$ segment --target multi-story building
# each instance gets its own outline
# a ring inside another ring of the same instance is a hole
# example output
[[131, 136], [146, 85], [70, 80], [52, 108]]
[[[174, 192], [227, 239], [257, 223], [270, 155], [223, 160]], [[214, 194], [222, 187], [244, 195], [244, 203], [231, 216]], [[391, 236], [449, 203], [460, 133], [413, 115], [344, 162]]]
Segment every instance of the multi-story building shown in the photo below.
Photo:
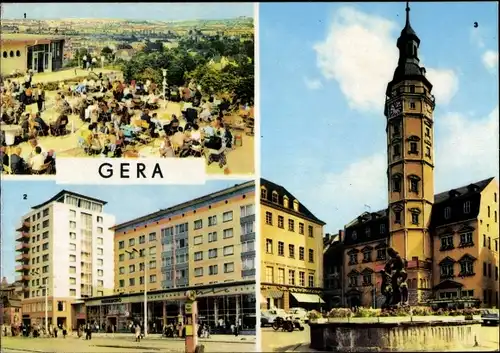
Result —
[[387, 209], [371, 213], [364, 213], [345, 227], [344, 275], [349, 280], [345, 292], [345, 304], [351, 306], [363, 305], [380, 307], [384, 299], [380, 294], [380, 272], [386, 261], [386, 247], [392, 247], [407, 261], [408, 284], [411, 304], [424, 302], [439, 305], [476, 305], [480, 302], [485, 306], [498, 305], [498, 225], [497, 221], [498, 203], [498, 183], [492, 178], [442, 193], [434, 195], [433, 113], [435, 106], [432, 85], [426, 77], [424, 68], [419, 65], [418, 53], [420, 41], [410, 24], [409, 11], [407, 6], [406, 24], [397, 42], [399, 50], [399, 61], [392, 80], [387, 86], [385, 114], [387, 118], [388, 192], [389, 205]]
[[32, 324], [45, 322], [45, 296], [48, 302], [47, 310], [49, 323], [65, 325], [70, 329], [74, 323], [71, 306], [74, 302], [83, 297], [103, 296], [112, 292], [114, 283], [113, 233], [109, 229], [115, 222], [114, 216], [103, 213], [104, 201], [64, 190], [45, 202], [32, 207], [31, 211], [24, 215], [18, 228], [16, 249], [19, 253], [15, 260], [21, 263], [15, 269], [22, 274], [19, 279], [24, 285], [24, 297], [22, 302], [23, 322]]
[[112, 227], [115, 233], [115, 295], [106, 297], [86, 300], [87, 319], [100, 324], [115, 325], [119, 331], [127, 330], [131, 320], [142, 323], [144, 312], [144, 291], [147, 290], [148, 328], [159, 328], [168, 323], [175, 322], [182, 313], [186, 290], [195, 290], [198, 297], [199, 316], [215, 329], [220, 320], [231, 323], [240, 320], [244, 330], [255, 330], [256, 309], [255, 294], [255, 182], [246, 182]]
[[326, 234], [324, 238], [323, 261], [324, 287], [324, 297], [326, 310], [336, 307], [341, 307], [343, 302], [342, 300], [344, 280], [343, 275], [343, 241], [342, 243], [343, 235], [343, 230], [340, 230], [338, 234]]
[[22, 315], [22, 308], [21, 303], [23, 286], [21, 282], [8, 283], [6, 278], [4, 277], [1, 282], [0, 287], [0, 325], [20, 326]]
[[318, 219], [287, 190], [283, 187], [267, 180], [261, 179], [261, 234], [261, 305], [261, 309], [277, 307], [287, 310], [291, 307], [299, 306], [318, 309], [324, 302], [320, 296], [323, 288], [323, 227], [325, 223]]

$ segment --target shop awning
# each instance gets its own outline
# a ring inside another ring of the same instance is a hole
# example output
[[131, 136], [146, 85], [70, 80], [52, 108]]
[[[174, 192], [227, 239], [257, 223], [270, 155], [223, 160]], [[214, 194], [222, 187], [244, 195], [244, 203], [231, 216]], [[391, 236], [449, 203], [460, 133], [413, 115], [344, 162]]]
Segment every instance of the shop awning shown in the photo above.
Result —
[[266, 297], [269, 298], [278, 299], [283, 297], [283, 292], [278, 290], [268, 290], [266, 294]]
[[261, 304], [267, 304], [267, 299], [264, 297], [265, 296], [261, 294], [260, 296], [260, 300]]
[[291, 293], [294, 298], [300, 303], [319, 303], [323, 304], [325, 303], [324, 301], [319, 295], [315, 294], [295, 293]]

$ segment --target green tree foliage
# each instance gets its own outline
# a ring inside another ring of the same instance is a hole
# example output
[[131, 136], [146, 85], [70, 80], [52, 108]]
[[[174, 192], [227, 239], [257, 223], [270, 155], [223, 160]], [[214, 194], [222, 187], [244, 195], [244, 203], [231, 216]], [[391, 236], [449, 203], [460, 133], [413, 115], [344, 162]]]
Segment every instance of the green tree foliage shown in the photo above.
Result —
[[[241, 40], [236, 37], [227, 37], [219, 35], [214, 37], [205, 37], [197, 31], [192, 31], [190, 36], [186, 36], [179, 41], [178, 47], [169, 49], [165, 48], [152, 51], [150, 47], [138, 53], [129, 61], [119, 63], [122, 68], [125, 80], [129, 81], [133, 80], [142, 81], [149, 79], [156, 83], [161, 84], [163, 78], [162, 69], [167, 69], [167, 81], [170, 86], [181, 86], [193, 79], [201, 86], [204, 93], [226, 93], [231, 94], [243, 103], [253, 103], [254, 93], [254, 44], [252, 40]], [[223, 57], [230, 61], [225, 67], [214, 65]]]

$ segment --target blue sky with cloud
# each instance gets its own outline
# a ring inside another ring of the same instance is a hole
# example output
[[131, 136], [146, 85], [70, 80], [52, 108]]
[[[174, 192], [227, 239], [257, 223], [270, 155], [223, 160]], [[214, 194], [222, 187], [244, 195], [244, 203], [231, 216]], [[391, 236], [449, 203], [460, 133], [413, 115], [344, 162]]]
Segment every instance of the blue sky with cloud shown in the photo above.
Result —
[[8, 19], [22, 19], [25, 12], [28, 19], [58, 19], [81, 18], [116, 19], [149, 20], [170, 21], [204, 19], [227, 19], [242, 16], [253, 17], [254, 7], [253, 3], [236, 3], [232, 4], [222, 3], [193, 3], [189, 4], [181, 3], [152, 3], [139, 3], [43, 3], [22, 3], [2, 4], [2, 17]]
[[[53, 181], [2, 181], [1, 186], [1, 232], [2, 236], [1, 257], [2, 266], [1, 275], [12, 281], [15, 276], [15, 230], [23, 215], [29, 212], [30, 207], [45, 202], [63, 189], [97, 198], [109, 202], [104, 207], [104, 213], [115, 215], [117, 224], [163, 209], [233, 186], [245, 181], [231, 180], [225, 181], [209, 181], [205, 185], [187, 186], [106, 186], [88, 186], [58, 185]], [[22, 198], [25, 193], [27, 199]]]
[[[335, 232], [369, 207], [373, 211], [387, 207], [385, 118], [383, 113], [386, 86], [392, 77], [398, 58], [396, 42], [405, 21], [405, 4], [401, 2], [384, 3], [366, 2], [362, 3], [317, 3], [261, 4], [259, 16], [260, 37], [261, 91], [262, 176], [286, 187], [317, 216], [327, 222], [326, 232]], [[411, 4], [411, 24], [420, 39], [420, 59], [434, 88], [437, 106], [434, 113], [435, 127], [435, 191], [439, 192], [493, 176], [498, 176], [498, 4], [494, 2], [416, 2]]]

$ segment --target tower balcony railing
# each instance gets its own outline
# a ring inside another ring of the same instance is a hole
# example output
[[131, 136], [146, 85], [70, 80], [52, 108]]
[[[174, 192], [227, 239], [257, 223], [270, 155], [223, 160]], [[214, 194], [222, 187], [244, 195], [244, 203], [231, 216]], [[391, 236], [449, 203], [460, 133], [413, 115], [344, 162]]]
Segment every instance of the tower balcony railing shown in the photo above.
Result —
[[17, 255], [16, 256], [15, 260], [18, 262], [24, 262], [29, 261], [30, 257], [29, 253], [21, 253]]
[[15, 270], [17, 272], [22, 272], [26, 271], [30, 269], [30, 265], [28, 264], [18, 264], [20, 265], [16, 265]]
[[24, 231], [19, 231], [16, 235], [16, 241], [25, 241], [29, 239], [30, 237], [30, 235], [28, 231], [26, 231], [22, 230]]
[[17, 245], [16, 246], [16, 251], [21, 251], [26, 252], [24, 251], [29, 251], [29, 245], [26, 243], [22, 243]]
[[22, 221], [16, 228], [16, 231], [29, 231], [30, 229], [30, 222], [26, 221]]

